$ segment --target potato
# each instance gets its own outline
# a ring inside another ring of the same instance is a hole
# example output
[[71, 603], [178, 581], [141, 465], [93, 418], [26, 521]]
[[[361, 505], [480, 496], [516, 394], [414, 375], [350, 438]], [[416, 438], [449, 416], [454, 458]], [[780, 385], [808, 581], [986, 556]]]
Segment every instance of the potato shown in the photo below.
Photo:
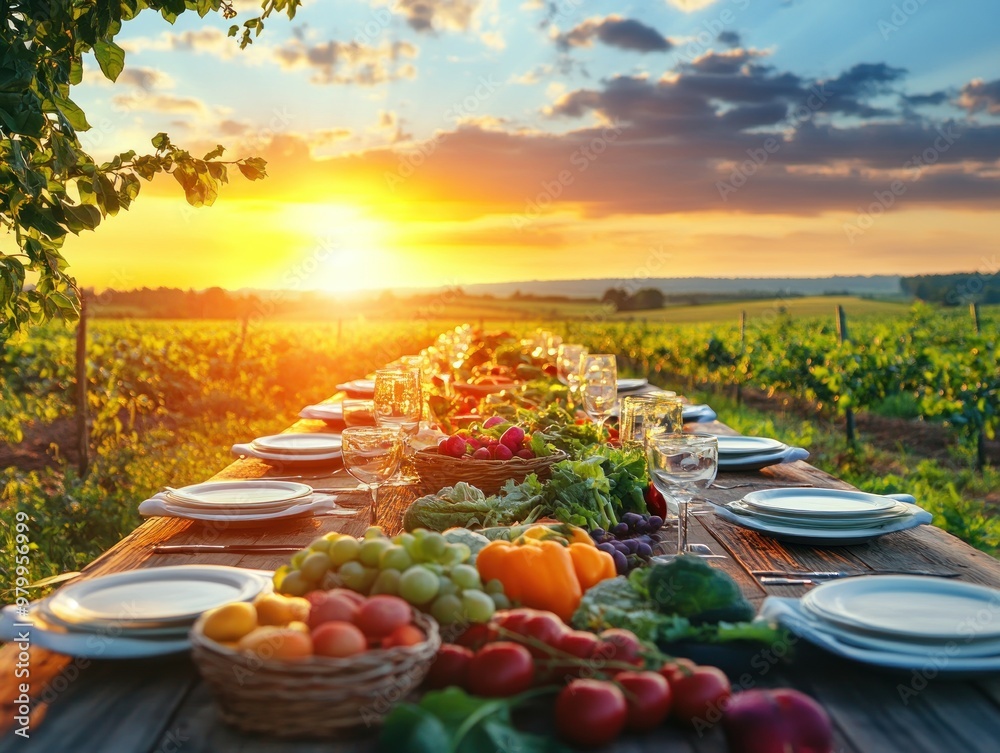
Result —
[[204, 619], [203, 630], [205, 637], [218, 642], [230, 642], [239, 640], [258, 627], [257, 612], [253, 604], [242, 602], [237, 602], [224, 605], [208, 612]]

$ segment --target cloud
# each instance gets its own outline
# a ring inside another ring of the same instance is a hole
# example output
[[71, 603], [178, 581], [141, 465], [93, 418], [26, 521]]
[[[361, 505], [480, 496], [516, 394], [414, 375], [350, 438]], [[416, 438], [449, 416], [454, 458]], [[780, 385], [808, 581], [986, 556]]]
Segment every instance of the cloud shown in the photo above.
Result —
[[209, 110], [201, 100], [191, 97], [182, 97], [166, 94], [149, 94], [142, 90], [136, 92], [119, 94], [112, 97], [112, 102], [115, 108], [120, 111], [140, 111], [161, 113], [205, 115]]
[[686, 13], [691, 13], [709, 7], [718, 0], [667, 0], [668, 4]]
[[961, 89], [958, 104], [972, 113], [985, 111], [991, 114], [1000, 114], [1000, 79], [988, 82], [978, 79], [974, 79]]
[[131, 67], [123, 70], [116, 83], [135, 86], [144, 90], [173, 88], [175, 83], [171, 76], [163, 71], [146, 67]]
[[502, 50], [506, 48], [506, 42], [501, 32], [497, 31], [487, 31], [480, 34], [480, 38], [486, 46], [496, 50]]
[[590, 47], [595, 39], [609, 46], [641, 52], [665, 52], [673, 48], [671, 42], [653, 28], [633, 19], [625, 19], [616, 15], [611, 15], [604, 18], [596, 17], [587, 19], [565, 33], [557, 33], [555, 38], [558, 45], [564, 50], [574, 47]]
[[292, 39], [273, 51], [274, 60], [285, 70], [306, 69], [313, 71], [312, 82], [319, 84], [355, 84], [363, 86], [370, 86], [401, 79], [413, 79], [416, 75], [416, 68], [407, 61], [418, 57], [418, 48], [410, 42], [402, 41], [372, 46], [354, 42], [341, 42], [334, 40], [310, 45], [299, 39]]
[[823, 82], [823, 86], [831, 95], [825, 107], [829, 110], [867, 118], [894, 114], [890, 109], [873, 106], [863, 100], [892, 92], [892, 86], [906, 75], [905, 69], [894, 68], [884, 63], [859, 63], [835, 78]]
[[720, 43], [730, 47], [741, 47], [741, 37], [737, 32], [729, 30], [719, 32], [717, 39]]
[[462, 31], [469, 29], [481, 4], [481, 0], [394, 0], [388, 0], [392, 11], [405, 17], [410, 27], [418, 31], [426, 32], [443, 29]]
[[156, 37], [141, 37], [120, 42], [121, 46], [128, 52], [140, 52], [145, 50], [162, 51], [180, 51], [211, 55], [224, 59], [232, 58], [240, 52], [237, 40], [228, 37], [224, 31], [214, 27], [208, 27], [180, 32], [164, 32]]

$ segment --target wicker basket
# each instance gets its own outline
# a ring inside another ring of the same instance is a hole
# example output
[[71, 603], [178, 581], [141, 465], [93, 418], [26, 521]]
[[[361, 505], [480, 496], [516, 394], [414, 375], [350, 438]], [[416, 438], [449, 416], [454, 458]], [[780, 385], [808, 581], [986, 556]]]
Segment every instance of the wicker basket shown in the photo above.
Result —
[[244, 731], [282, 738], [327, 738], [342, 735], [353, 729], [377, 727], [395, 704], [404, 699], [422, 682], [441, 644], [438, 625], [431, 617], [415, 611], [414, 621], [426, 634], [428, 640], [414, 646], [377, 649], [343, 659], [316, 657], [299, 661], [264, 660], [255, 655], [229, 649], [203, 636], [201, 618], [190, 633], [193, 657], [200, 673], [212, 690], [221, 718], [227, 723]]
[[565, 452], [559, 451], [549, 456], [530, 459], [514, 458], [506, 461], [486, 460], [475, 460], [468, 457], [456, 458], [439, 454], [437, 448], [427, 448], [414, 454], [414, 464], [419, 475], [424, 493], [431, 494], [462, 481], [481, 489], [485, 495], [496, 495], [509, 478], [520, 484], [531, 473], [536, 473], [541, 481], [549, 478], [552, 465], [569, 457]]

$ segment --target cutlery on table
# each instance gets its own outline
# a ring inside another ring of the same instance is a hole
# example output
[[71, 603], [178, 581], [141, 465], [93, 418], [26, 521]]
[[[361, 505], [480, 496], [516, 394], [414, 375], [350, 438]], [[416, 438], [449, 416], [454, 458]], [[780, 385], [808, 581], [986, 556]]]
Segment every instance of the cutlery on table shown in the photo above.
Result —
[[153, 547], [153, 553], [240, 553], [285, 554], [296, 553], [308, 545], [300, 546], [289, 545], [225, 544], [166, 544]]
[[732, 490], [742, 488], [756, 487], [769, 488], [816, 488], [813, 484], [804, 483], [800, 484], [782, 484], [779, 482], [749, 482], [730, 485], [721, 485], [713, 482], [709, 488], [724, 490]]
[[874, 575], [901, 575], [952, 578], [958, 577], [960, 573], [945, 571], [908, 570], [850, 571], [810, 571], [812, 572], [755, 570], [750, 573], [759, 578], [760, 582], [765, 585], [782, 585], [807, 584], [829, 580]]

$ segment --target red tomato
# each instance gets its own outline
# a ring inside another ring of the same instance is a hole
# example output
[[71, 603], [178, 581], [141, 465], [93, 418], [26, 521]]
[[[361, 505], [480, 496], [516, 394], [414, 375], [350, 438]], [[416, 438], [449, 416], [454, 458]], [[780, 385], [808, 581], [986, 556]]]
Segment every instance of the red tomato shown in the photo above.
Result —
[[[569, 631], [562, 636], [557, 647], [562, 651], [581, 660], [589, 660], [594, 656], [600, 645], [599, 639], [592, 633], [585, 631]], [[558, 672], [563, 675], [579, 676], [586, 667], [575, 664], [567, 664], [558, 668]]]
[[382, 639], [381, 644], [382, 648], [391, 648], [401, 646], [412, 646], [420, 643], [427, 639], [425, 635], [417, 626], [410, 624], [400, 626], [395, 629], [387, 636]]
[[381, 638], [387, 636], [399, 627], [409, 624], [412, 618], [412, 607], [404, 600], [397, 596], [383, 594], [371, 597], [358, 609], [354, 619], [354, 624], [364, 632], [368, 638]]
[[523, 628], [525, 623], [537, 614], [537, 610], [526, 608], [518, 608], [495, 613], [494, 620], [498, 627], [519, 634], [524, 634]]
[[626, 728], [632, 731], [645, 732], [653, 729], [661, 724], [666, 718], [671, 708], [672, 700], [670, 685], [662, 675], [652, 671], [634, 672], [626, 671], [615, 676], [615, 682], [621, 686], [626, 696], [627, 708]]
[[456, 644], [475, 650], [488, 643], [496, 640], [498, 636], [496, 624], [491, 623], [481, 623], [472, 625], [463, 632], [455, 641]]
[[678, 658], [665, 662], [658, 672], [666, 678], [672, 687], [677, 680], [693, 672], [698, 667], [692, 660], [685, 658]]
[[725, 674], [717, 668], [699, 665], [691, 674], [678, 678], [672, 685], [673, 697], [673, 713], [676, 718], [687, 725], [701, 729], [712, 726], [721, 719], [723, 709], [731, 694], [731, 685]]
[[597, 659], [641, 666], [643, 662], [641, 654], [642, 646], [637, 637], [630, 631], [618, 627], [602, 631], [598, 636], [600, 643], [594, 656]]
[[469, 667], [474, 655], [469, 648], [452, 644], [443, 644], [439, 650], [424, 680], [425, 687], [432, 689], [438, 689], [450, 686], [466, 687]]
[[555, 717], [557, 729], [561, 737], [569, 743], [583, 747], [598, 747], [608, 744], [618, 737], [625, 727], [627, 716], [627, 706], [625, 696], [619, 688], [610, 682], [587, 679], [578, 679], [570, 682], [558, 695], [555, 708]]
[[[555, 613], [540, 611], [524, 622], [522, 629], [517, 632], [553, 647], [558, 646], [562, 638], [570, 630]], [[532, 646], [528, 646], [529, 651], [538, 658], [548, 658], [552, 655], [543, 649]]]
[[487, 645], [476, 652], [469, 665], [468, 672], [468, 688], [473, 694], [488, 697], [504, 697], [514, 695], [530, 688], [534, 680], [534, 663], [530, 653], [524, 646], [508, 641], [499, 641]]

